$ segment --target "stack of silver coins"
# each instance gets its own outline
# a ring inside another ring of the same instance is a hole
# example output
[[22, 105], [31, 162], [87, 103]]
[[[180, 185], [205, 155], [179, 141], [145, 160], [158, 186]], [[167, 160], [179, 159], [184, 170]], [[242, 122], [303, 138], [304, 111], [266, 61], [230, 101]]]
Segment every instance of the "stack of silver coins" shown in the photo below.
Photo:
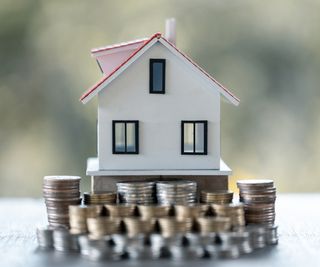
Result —
[[63, 252], [70, 252], [74, 251], [75, 252], [79, 250], [78, 237], [78, 235], [69, 234], [71, 233], [66, 229], [60, 228], [58, 228], [53, 231], [53, 242], [55, 250]]
[[50, 225], [55, 227], [64, 226], [69, 227], [69, 214], [68, 205], [76, 205], [80, 204], [81, 200], [80, 195], [80, 177], [76, 176], [45, 176], [43, 180], [43, 195], [47, 209], [48, 221]]
[[155, 182], [149, 181], [125, 181], [123, 182], [118, 182], [117, 185], [117, 191], [120, 203], [133, 204], [152, 204], [156, 203], [155, 190]]
[[156, 191], [158, 204], [163, 205], [181, 204], [184, 205], [197, 202], [197, 183], [193, 181], [185, 180], [174, 180], [170, 181], [160, 181], [156, 183]]
[[39, 247], [43, 249], [52, 249], [53, 247], [53, 229], [49, 227], [38, 227], [36, 231], [36, 234]]
[[273, 180], [240, 180], [236, 183], [239, 189], [240, 200], [244, 205], [245, 215], [245, 219], [247, 224], [262, 224], [273, 225], [275, 220], [275, 211], [276, 189]]

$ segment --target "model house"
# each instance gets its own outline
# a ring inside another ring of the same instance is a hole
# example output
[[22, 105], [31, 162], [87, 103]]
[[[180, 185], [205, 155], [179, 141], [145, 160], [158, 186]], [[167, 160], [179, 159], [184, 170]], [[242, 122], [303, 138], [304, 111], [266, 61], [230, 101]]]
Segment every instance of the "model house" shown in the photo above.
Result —
[[227, 179], [231, 170], [220, 157], [220, 97], [237, 106], [239, 99], [176, 47], [175, 40], [175, 20], [168, 20], [166, 27], [166, 34], [157, 33], [147, 38], [91, 50], [92, 55], [96, 60], [104, 76], [96, 84], [81, 96], [81, 102], [86, 103], [96, 97], [98, 101], [97, 128], [98, 141], [97, 148], [98, 154], [96, 158], [88, 158], [87, 175], [92, 176], [92, 189], [97, 191], [114, 188], [114, 182], [132, 177], [143, 179], [158, 179], [172, 177], [181, 177], [198, 180], [199, 186], [214, 189], [227, 189]]

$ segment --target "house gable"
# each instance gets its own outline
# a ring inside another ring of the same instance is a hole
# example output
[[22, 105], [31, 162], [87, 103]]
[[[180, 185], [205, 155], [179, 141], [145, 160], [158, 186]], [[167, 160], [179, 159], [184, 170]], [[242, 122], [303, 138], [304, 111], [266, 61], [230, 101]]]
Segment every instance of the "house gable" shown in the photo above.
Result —
[[136, 60], [141, 56], [156, 43], [159, 42], [172, 52], [176, 56], [178, 57], [204, 80], [208, 83], [208, 87], [213, 87], [219, 92], [230, 102], [235, 105], [239, 105], [239, 99], [232, 93], [218, 82], [211, 76], [201, 68], [187, 56], [179, 50], [172, 44], [164, 38], [163, 38], [159, 32], [151, 37], [148, 41], [144, 42], [143, 45], [134, 52], [122, 63], [118, 66], [112, 71], [109, 71], [107, 75], [101, 80], [81, 96], [80, 100], [84, 103], [86, 103], [92, 99], [95, 95], [106, 87], [124, 71]]

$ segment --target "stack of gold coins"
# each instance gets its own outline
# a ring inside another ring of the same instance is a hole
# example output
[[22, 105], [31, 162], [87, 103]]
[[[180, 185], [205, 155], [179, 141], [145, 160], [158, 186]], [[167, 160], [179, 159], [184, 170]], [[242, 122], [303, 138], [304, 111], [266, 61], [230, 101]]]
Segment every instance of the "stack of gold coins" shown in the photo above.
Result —
[[276, 189], [273, 180], [259, 180], [240, 180], [236, 183], [240, 191], [240, 201], [243, 202], [245, 211], [245, 219], [247, 224], [263, 224], [270, 225], [274, 224], [275, 218], [275, 211]]
[[135, 215], [136, 206], [135, 205], [119, 204], [121, 205], [111, 204], [107, 204], [103, 206], [107, 209], [107, 212], [111, 218], [117, 218], [130, 217]]
[[243, 204], [226, 204], [222, 205], [218, 204], [212, 204], [212, 208], [215, 215], [219, 217], [226, 217], [230, 218], [231, 222], [231, 226], [234, 228], [240, 227], [245, 225], [244, 208]]
[[169, 214], [171, 210], [171, 206], [167, 206], [151, 205], [138, 205], [137, 208], [138, 208], [138, 212], [141, 218], [145, 220], [153, 218], [158, 218], [165, 217], [169, 216]]
[[78, 234], [87, 233], [88, 229], [87, 228], [87, 218], [93, 218], [98, 217], [101, 211], [102, 206], [86, 206], [74, 205], [70, 205], [69, 208], [69, 215], [70, 229], [70, 233], [74, 234]]
[[83, 194], [84, 202], [85, 205], [101, 205], [105, 204], [116, 203], [117, 197], [117, 196], [116, 192], [110, 191], [105, 191], [101, 192], [86, 192]]
[[166, 237], [170, 237], [175, 235], [178, 234], [183, 234], [191, 232], [193, 228], [193, 219], [189, 218], [183, 219], [184, 220], [179, 220], [176, 218], [172, 217], [169, 217], [165, 218], [159, 218], [158, 220], [162, 236]]
[[196, 204], [192, 205], [175, 205], [174, 207], [175, 215], [178, 220], [182, 220], [186, 218], [196, 218], [206, 216], [209, 210], [209, 205], [203, 204]]
[[109, 235], [119, 233], [120, 229], [121, 221], [119, 218], [99, 217], [95, 218], [88, 218], [87, 221], [87, 225], [90, 239], [99, 239], [106, 235]]
[[76, 176], [45, 176], [43, 180], [43, 194], [47, 210], [49, 226], [58, 227], [62, 226], [69, 227], [69, 214], [68, 205], [76, 205], [80, 204], [81, 200], [80, 195], [80, 177]]
[[135, 236], [139, 234], [148, 234], [152, 233], [155, 229], [155, 225], [156, 221], [155, 219], [142, 220], [144, 219], [137, 218], [131, 217], [133, 218], [123, 218], [126, 230], [128, 236], [131, 237]]
[[201, 191], [201, 202], [203, 203], [207, 203], [226, 204], [231, 203], [233, 198], [233, 192], [226, 190], [221, 190], [217, 191]]
[[205, 235], [209, 233], [216, 232], [225, 232], [230, 230], [231, 228], [231, 222], [230, 218], [224, 217], [201, 217], [196, 220], [199, 231], [201, 235]]

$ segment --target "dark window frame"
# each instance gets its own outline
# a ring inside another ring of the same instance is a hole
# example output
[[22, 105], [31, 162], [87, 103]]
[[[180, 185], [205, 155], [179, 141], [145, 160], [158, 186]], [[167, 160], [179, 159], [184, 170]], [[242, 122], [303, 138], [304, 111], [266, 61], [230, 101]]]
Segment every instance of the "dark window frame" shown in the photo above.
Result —
[[[139, 154], [139, 121], [137, 120], [113, 120], [112, 123], [112, 153], [115, 154]], [[117, 123], [124, 123], [125, 125], [125, 151], [116, 151], [116, 135], [115, 131], [116, 127], [115, 127]], [[135, 127], [135, 151], [127, 151], [127, 123], [134, 123]]]
[[[166, 59], [155, 58], [151, 58], [149, 64], [149, 93], [152, 94], [165, 94], [165, 90], [166, 72]], [[162, 79], [162, 83], [163, 87], [161, 91], [154, 91], [153, 80], [153, 63], [161, 63], [163, 64]]]
[[[182, 120], [181, 123], [181, 154], [184, 155], [206, 155], [208, 154], [207, 150], [208, 142], [208, 121], [206, 120]], [[193, 123], [193, 132], [194, 130], [193, 137], [193, 152], [185, 152], [184, 149], [184, 124], [186, 124], [187, 123]], [[195, 151], [196, 143], [196, 134], [195, 129], [196, 129], [195, 125], [198, 123], [200, 123], [204, 125], [204, 148], [203, 152], [197, 152]]]

